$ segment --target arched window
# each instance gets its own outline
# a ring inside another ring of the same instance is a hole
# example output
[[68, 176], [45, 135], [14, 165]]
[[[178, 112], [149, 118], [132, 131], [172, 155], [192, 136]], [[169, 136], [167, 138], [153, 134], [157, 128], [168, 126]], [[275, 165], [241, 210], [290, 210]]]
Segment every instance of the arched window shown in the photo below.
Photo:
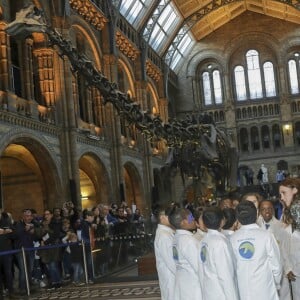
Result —
[[246, 128], [241, 128], [240, 131], [240, 150], [243, 152], [247, 152], [249, 149], [249, 139], [248, 132]]
[[264, 149], [266, 149], [270, 148], [270, 134], [268, 126], [263, 126], [261, 129], [262, 145]]
[[249, 108], [248, 106], [247, 111], [248, 118], [252, 118], [252, 111], [250, 106]]
[[265, 83], [266, 95], [266, 97], [272, 97], [276, 96], [276, 92], [275, 81], [273, 65], [271, 62], [265, 62], [263, 66]]
[[224, 122], [225, 118], [224, 113], [222, 110], [220, 113], [220, 121], [223, 122]]
[[202, 85], [201, 85], [203, 90], [202, 93], [204, 101], [204, 105], [219, 105], [223, 103], [223, 95], [222, 86], [221, 73], [219, 69], [218, 69], [216, 65], [214, 67], [212, 64], [208, 64], [204, 71], [202, 68], [202, 76], [201, 74]]
[[278, 124], [276, 124], [272, 126], [272, 130], [273, 140], [274, 147], [275, 149], [280, 147], [281, 145], [281, 135], [280, 128]]
[[258, 150], [260, 149], [259, 132], [257, 127], [252, 127], [250, 132], [251, 136], [251, 142], [253, 151], [254, 150]]
[[257, 107], [254, 107], [253, 110], [253, 116], [256, 117], [258, 116]]
[[222, 104], [222, 94], [221, 81], [220, 74], [219, 70], [215, 70], [213, 73], [213, 86], [214, 90], [215, 102], [217, 104]]
[[243, 108], [242, 111], [242, 115], [243, 119], [246, 119], [247, 117], [247, 113], [246, 108]]
[[249, 87], [250, 95], [250, 99], [253, 99], [262, 98], [263, 94], [262, 93], [262, 86], [260, 69], [259, 62], [259, 56], [257, 51], [255, 50], [250, 50], [246, 53], [247, 67], [248, 75]]
[[22, 82], [22, 73], [20, 61], [20, 50], [17, 41], [12, 37], [10, 38], [11, 50], [11, 77], [12, 81], [11, 86], [12, 84], [12, 90], [18, 97], [22, 97], [23, 95]]
[[268, 61], [261, 65], [260, 53], [256, 50], [252, 49], [247, 52], [245, 56], [246, 60], [246, 66], [239, 65], [234, 68], [234, 73], [235, 87], [236, 97], [237, 101], [241, 101], [249, 99], [259, 99], [271, 97], [275, 97], [277, 95], [276, 88], [276, 83], [275, 78], [274, 67], [272, 62]]
[[298, 74], [297, 69], [296, 60], [292, 59], [288, 61], [289, 74], [290, 88], [291, 94], [297, 94], [299, 93], [299, 89]]
[[294, 127], [295, 129], [295, 142], [299, 147], [300, 143], [300, 122], [296, 122]]
[[247, 98], [246, 88], [245, 79], [244, 69], [242, 66], [238, 66], [234, 69], [235, 79], [235, 84], [236, 90], [237, 100], [241, 101], [242, 100], [246, 100]]
[[209, 74], [208, 72], [204, 72], [202, 75], [202, 80], [203, 84], [204, 100], [205, 105], [211, 105], [212, 103], [211, 87]]

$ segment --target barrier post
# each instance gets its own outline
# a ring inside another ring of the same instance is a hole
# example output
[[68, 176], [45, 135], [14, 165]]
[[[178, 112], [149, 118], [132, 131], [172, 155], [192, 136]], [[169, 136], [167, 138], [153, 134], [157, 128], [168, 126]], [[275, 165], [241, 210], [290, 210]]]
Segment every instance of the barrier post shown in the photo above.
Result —
[[28, 276], [27, 267], [26, 255], [24, 247], [22, 247], [21, 250], [22, 250], [22, 254], [24, 269], [25, 275], [26, 285], [27, 291], [27, 295], [30, 296], [30, 287], [29, 280]]
[[83, 240], [81, 241], [82, 245], [83, 257], [84, 269], [86, 284], [88, 284], [88, 279], [87, 264], [86, 255], [85, 248], [85, 244]]

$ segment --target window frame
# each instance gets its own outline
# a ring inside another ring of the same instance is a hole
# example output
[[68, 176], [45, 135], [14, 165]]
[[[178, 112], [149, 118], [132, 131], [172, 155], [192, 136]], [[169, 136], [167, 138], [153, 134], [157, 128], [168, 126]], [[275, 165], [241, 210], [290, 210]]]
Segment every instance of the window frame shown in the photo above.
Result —
[[[297, 51], [288, 57], [287, 64], [287, 68], [288, 84], [289, 94], [294, 97], [299, 96], [300, 92], [300, 50], [299, 52]], [[294, 88], [292, 84], [292, 79], [290, 67], [290, 62], [291, 62], [294, 61], [295, 63], [294, 72], [295, 70], [295, 77], [294, 82], [297, 83], [297, 87], [295, 84]], [[293, 89], [296, 89], [296, 92], [293, 92]]]
[[[199, 75], [200, 89], [201, 96], [202, 102], [204, 107], [208, 107], [215, 106], [220, 107], [220, 106], [224, 105], [225, 100], [224, 98], [225, 94], [224, 89], [224, 77], [222, 74], [222, 70], [218, 64], [216, 63], [206, 63], [206, 66], [200, 69]], [[207, 73], [208, 75], [208, 79], [209, 79], [208, 83], [210, 87], [209, 91], [210, 95], [210, 103], [206, 103], [205, 88], [205, 84], [203, 79], [203, 75]], [[219, 73], [219, 77], [221, 100], [219, 103], [217, 99], [218, 99], [216, 91], [217, 91], [217, 87], [215, 85], [214, 75], [215, 71]]]
[[[248, 101], [260, 101], [273, 99], [278, 97], [278, 83], [277, 74], [276, 70], [275, 65], [272, 59], [263, 57], [259, 50], [253, 48], [249, 48], [243, 55], [242, 60], [238, 63], [237, 63], [232, 67], [233, 89], [235, 101], [238, 103], [242, 103]], [[246, 93], [245, 97], [241, 98], [238, 93], [236, 71], [236, 70], [239, 67], [243, 68], [244, 78], [245, 89]], [[250, 80], [251, 73], [256, 73], [259, 72], [260, 82], [257, 82]], [[273, 77], [273, 89], [274, 93], [270, 95], [268, 90], [272, 82], [270, 81], [266, 82], [267, 74], [269, 78]], [[274, 75], [270, 77], [270, 73], [265, 73], [267, 72], [265, 66], [266, 64], [270, 64]], [[256, 84], [256, 89], [259, 94], [257, 97], [253, 94], [251, 94], [251, 83], [254, 87]], [[249, 67], [250, 59], [255, 64], [253, 69], [250, 69]], [[253, 54], [257, 54], [257, 59], [255, 59]], [[253, 70], [253, 72], [249, 71]]]

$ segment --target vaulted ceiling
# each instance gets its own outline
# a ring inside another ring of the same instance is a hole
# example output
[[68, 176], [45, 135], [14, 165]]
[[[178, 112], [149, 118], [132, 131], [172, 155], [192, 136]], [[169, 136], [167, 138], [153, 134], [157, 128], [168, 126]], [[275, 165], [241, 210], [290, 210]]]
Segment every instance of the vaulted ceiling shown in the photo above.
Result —
[[253, 12], [258, 13], [294, 23], [300, 24], [300, 0], [241, 0], [215, 0], [211, 1], [205, 0], [173, 0], [185, 20], [185, 23], [190, 26], [196, 40], [199, 41], [206, 36], [231, 20], [248, 10]]

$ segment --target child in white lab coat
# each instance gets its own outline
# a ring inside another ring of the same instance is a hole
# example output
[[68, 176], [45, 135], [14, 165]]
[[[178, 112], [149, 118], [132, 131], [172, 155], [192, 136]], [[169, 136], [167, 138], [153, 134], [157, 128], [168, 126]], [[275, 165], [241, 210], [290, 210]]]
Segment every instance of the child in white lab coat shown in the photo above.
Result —
[[157, 269], [161, 295], [161, 300], [174, 300], [175, 277], [176, 271], [176, 267], [175, 262], [173, 258], [172, 250], [174, 241], [174, 235], [175, 231], [170, 224], [168, 215], [171, 211], [172, 208], [162, 208], [157, 210], [156, 217], [158, 221], [158, 225], [156, 231], [154, 243], [154, 247], [156, 260], [156, 269]]
[[256, 223], [257, 215], [257, 210], [254, 204], [249, 201], [242, 201], [236, 208], [237, 218], [241, 225], [240, 229], [231, 235], [230, 238], [237, 267], [237, 277], [239, 292], [241, 300], [279, 300], [277, 291], [280, 287], [282, 272], [282, 267], [279, 248], [273, 234], [260, 228]]
[[196, 224], [193, 215], [188, 209], [182, 208], [178, 208], [169, 216], [169, 220], [172, 226], [176, 229], [173, 247], [173, 255], [176, 265], [175, 287], [174, 292], [174, 300], [202, 300], [202, 294], [201, 279], [202, 273], [200, 267], [200, 254], [199, 242], [193, 235], [193, 231], [196, 230]]
[[200, 255], [203, 268], [203, 281], [205, 285], [203, 289], [203, 299], [208, 300], [237, 300], [239, 299], [236, 281], [235, 267], [233, 259], [233, 254], [231, 244], [224, 234], [220, 232], [224, 221], [223, 211], [217, 207], [211, 207], [204, 210], [202, 218], [207, 229], [207, 233], [201, 242], [200, 246], [201, 250]]

